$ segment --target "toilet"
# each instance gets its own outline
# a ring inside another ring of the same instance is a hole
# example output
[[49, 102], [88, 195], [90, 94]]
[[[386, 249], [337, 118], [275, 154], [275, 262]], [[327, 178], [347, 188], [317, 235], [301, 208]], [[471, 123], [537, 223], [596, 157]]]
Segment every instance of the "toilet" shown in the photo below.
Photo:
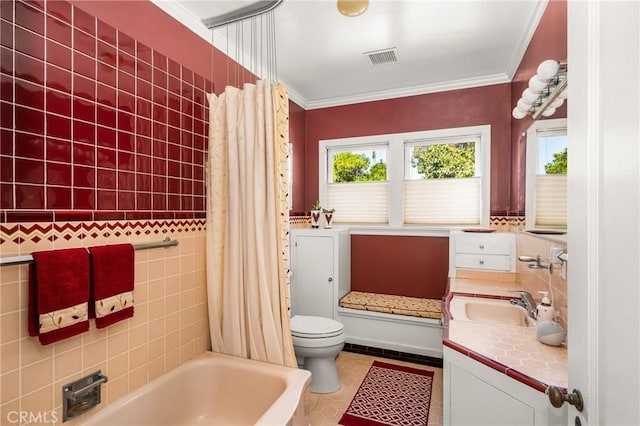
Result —
[[298, 362], [299, 367], [310, 371], [312, 375], [310, 390], [314, 393], [331, 393], [340, 389], [340, 382], [336, 366], [335, 359], [344, 346], [345, 342], [345, 334], [343, 324], [330, 318], [316, 316], [294, 315], [291, 319], [291, 327], [294, 349]]

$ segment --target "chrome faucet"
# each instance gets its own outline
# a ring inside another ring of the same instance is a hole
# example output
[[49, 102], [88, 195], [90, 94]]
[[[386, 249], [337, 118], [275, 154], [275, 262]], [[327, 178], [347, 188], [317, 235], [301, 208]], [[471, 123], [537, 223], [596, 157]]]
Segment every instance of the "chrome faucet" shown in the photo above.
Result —
[[536, 304], [532, 296], [529, 292], [522, 290], [512, 290], [511, 293], [517, 293], [520, 295], [520, 299], [510, 299], [511, 304], [517, 305], [523, 307], [527, 312], [530, 317], [535, 320], [537, 316], [537, 311]]

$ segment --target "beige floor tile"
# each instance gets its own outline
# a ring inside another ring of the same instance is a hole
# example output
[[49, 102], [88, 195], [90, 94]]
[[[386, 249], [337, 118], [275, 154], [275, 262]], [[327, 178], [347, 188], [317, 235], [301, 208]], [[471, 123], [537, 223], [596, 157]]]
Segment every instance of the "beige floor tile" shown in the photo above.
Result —
[[375, 360], [393, 364], [409, 366], [415, 368], [434, 371], [434, 376], [428, 426], [441, 426], [443, 419], [443, 374], [442, 369], [433, 367], [348, 352], [340, 352], [336, 362], [341, 382], [341, 389], [331, 394], [311, 394], [310, 400], [311, 412], [311, 425], [316, 426], [335, 426], [345, 412], [366, 374]]

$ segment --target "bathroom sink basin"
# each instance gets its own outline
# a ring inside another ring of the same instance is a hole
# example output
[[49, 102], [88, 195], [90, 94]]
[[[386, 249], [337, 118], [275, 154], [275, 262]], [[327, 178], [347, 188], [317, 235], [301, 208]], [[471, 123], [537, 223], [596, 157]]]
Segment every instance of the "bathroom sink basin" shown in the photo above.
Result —
[[495, 323], [525, 327], [530, 327], [535, 325], [534, 321], [529, 317], [525, 309], [520, 306], [513, 305], [507, 300], [454, 296], [450, 303], [450, 312], [453, 320], [462, 320]]

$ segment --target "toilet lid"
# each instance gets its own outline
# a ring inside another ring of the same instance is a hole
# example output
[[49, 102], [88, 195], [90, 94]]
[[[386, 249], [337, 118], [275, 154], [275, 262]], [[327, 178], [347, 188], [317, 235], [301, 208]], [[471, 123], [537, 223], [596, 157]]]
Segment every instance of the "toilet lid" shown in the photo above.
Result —
[[336, 336], [343, 333], [344, 327], [341, 323], [332, 319], [323, 317], [297, 315], [291, 318], [291, 328], [293, 336], [307, 338], [323, 338]]

